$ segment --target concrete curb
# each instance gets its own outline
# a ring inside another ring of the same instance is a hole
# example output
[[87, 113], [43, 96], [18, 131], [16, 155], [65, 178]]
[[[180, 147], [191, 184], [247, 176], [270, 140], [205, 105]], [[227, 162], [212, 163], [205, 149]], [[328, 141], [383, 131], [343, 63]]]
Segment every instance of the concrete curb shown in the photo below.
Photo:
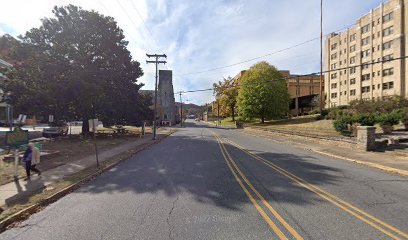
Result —
[[408, 171], [382, 165], [374, 163], [357, 160], [345, 157], [327, 153], [325, 152], [313, 149], [310, 149], [311, 151], [327, 156], [344, 160], [352, 162], [363, 165], [369, 166], [375, 168], [391, 173], [398, 174], [404, 176], [408, 176]]
[[[50, 204], [58, 200], [73, 191], [79, 188], [80, 186], [96, 177], [101, 174], [109, 170], [118, 164], [122, 162], [130, 159], [131, 158], [126, 158], [118, 161], [114, 163], [109, 164], [98, 170], [88, 175], [79, 181], [72, 184], [40, 201], [18, 212], [13, 214], [6, 218], [0, 221], [0, 233], [6, 231], [7, 227], [13, 224], [13, 223], [27, 219], [30, 215], [35, 213]], [[159, 143], [166, 138], [171, 135], [177, 131], [172, 131], [164, 136], [164, 137], [153, 142], [148, 143], [144, 146], [132, 153], [132, 156], [150, 147], [155, 144]]]
[[[302, 146], [299, 144], [293, 144], [292, 142], [292, 145], [305, 150], [314, 152], [323, 155], [351, 162], [375, 168], [391, 173], [396, 174], [398, 174], [402, 176], [408, 176], [408, 171], [391, 167], [389, 167], [379, 164], [363, 161], [345, 157], [332, 154], [322, 151], [318, 150], [308, 147]], [[273, 141], [274, 141], [278, 143], [284, 143], [282, 142], [284, 141], [277, 141], [272, 139], [266, 138]], [[243, 131], [243, 133], [253, 136], [257, 136], [248, 133]], [[287, 140], [283, 142], [288, 142]], [[258, 131], [260, 130], [256, 130], [254, 131]]]

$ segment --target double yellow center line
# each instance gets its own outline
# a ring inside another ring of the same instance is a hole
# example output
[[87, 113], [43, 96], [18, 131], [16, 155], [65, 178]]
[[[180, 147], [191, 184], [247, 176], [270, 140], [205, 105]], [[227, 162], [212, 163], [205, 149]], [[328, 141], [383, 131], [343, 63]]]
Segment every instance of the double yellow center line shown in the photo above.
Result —
[[255, 198], [254, 195], [258, 198], [261, 204], [266, 207], [269, 211], [280, 223], [290, 234], [292, 234], [295, 239], [303, 239], [278, 213], [262, 196], [249, 181], [239, 168], [235, 162], [231, 157], [224, 145], [221, 139], [214, 133], [213, 133], [220, 147], [223, 156], [230, 170], [239, 184], [254, 206], [270, 227], [276, 234], [280, 239], [288, 239], [285, 235], [281, 230], [263, 209]]
[[[320, 196], [321, 197], [346, 212], [369, 225], [385, 234], [393, 239], [408, 239], [408, 234], [380, 220], [360, 209], [345, 201], [322, 189], [291, 173], [283, 169], [269, 161], [261, 157], [250, 152], [241, 146], [232, 141], [227, 139], [226, 141], [237, 148], [246, 153], [255, 159], [266, 165], [271, 168], [275, 171], [299, 184], [301, 186]], [[219, 142], [223, 141], [217, 137]]]

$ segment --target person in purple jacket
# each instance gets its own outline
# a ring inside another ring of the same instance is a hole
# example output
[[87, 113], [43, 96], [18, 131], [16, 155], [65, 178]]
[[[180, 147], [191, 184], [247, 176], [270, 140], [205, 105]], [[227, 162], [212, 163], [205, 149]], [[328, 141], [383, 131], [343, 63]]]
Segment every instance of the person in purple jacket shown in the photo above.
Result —
[[27, 181], [30, 180], [30, 176], [32, 160], [32, 150], [29, 146], [25, 152], [24, 151], [23, 159], [23, 163], [24, 163], [27, 176], [27, 178], [23, 180]]

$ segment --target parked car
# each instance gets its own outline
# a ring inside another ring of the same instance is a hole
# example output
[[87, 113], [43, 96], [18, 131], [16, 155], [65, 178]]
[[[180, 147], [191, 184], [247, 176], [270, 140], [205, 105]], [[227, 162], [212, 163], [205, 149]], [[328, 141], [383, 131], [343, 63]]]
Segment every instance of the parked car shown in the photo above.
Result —
[[59, 121], [55, 123], [52, 123], [50, 127], [46, 128], [44, 128], [42, 133], [43, 137], [48, 137], [63, 136], [68, 134], [68, 130], [69, 130], [67, 123], [64, 121]]

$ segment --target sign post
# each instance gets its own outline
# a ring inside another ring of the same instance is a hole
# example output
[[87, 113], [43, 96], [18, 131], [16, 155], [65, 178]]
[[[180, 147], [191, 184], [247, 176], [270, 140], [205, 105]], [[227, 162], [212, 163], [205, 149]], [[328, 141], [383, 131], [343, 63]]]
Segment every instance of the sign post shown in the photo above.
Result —
[[10, 131], [6, 132], [5, 143], [5, 145], [16, 148], [15, 149], [14, 154], [14, 177], [17, 178], [18, 176], [18, 160], [19, 162], [18, 150], [21, 145], [28, 144], [28, 130], [22, 130], [18, 128], [17, 127], [14, 131]]
[[95, 150], [97, 166], [99, 169], [99, 164], [98, 151], [97, 147], [95, 133], [96, 135], [96, 128], [98, 124], [98, 119], [90, 119], [89, 122], [89, 129], [92, 133], [93, 131], [93, 137]]
[[49, 115], [49, 121], [50, 123], [54, 122], [54, 115]]

